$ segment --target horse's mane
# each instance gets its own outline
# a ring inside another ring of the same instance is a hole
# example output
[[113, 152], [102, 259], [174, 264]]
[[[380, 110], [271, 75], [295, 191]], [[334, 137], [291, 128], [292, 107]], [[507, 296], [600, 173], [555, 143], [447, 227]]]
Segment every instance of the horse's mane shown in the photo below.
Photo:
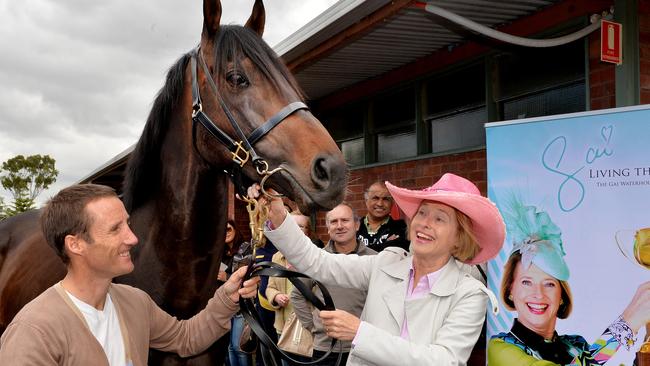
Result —
[[[168, 71], [165, 84], [158, 93], [156, 97], [141, 136], [131, 155], [126, 168], [123, 186], [123, 200], [127, 211], [131, 212], [146, 202], [156, 193], [162, 182], [162, 164], [160, 151], [171, 120], [172, 114], [181, 101], [184, 88], [184, 81], [187, 64], [191, 57], [191, 53], [186, 53]], [[253, 31], [245, 27], [234, 25], [221, 25], [215, 40], [215, 64], [217, 71], [216, 79], [218, 85], [220, 80], [224, 80], [229, 62], [247, 57], [251, 62], [279, 92], [283, 80], [288, 83], [298, 97], [302, 99], [302, 93], [294, 78], [272, 49]], [[189, 123], [190, 114], [187, 118]]]
[[138, 142], [130, 156], [126, 169], [123, 185], [123, 201], [128, 212], [138, 207], [149, 198], [150, 189], [159, 185], [161, 168], [161, 158], [160, 154], [161, 146], [169, 126], [172, 112], [180, 101], [183, 93], [183, 84], [186, 66], [191, 56], [188, 52], [180, 58], [168, 71], [165, 84], [157, 94], [143, 131]]

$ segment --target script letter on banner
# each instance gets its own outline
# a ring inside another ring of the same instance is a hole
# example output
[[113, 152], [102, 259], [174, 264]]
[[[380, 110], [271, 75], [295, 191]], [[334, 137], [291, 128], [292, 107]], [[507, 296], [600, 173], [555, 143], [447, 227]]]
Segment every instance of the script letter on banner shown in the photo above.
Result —
[[622, 24], [605, 20], [601, 20], [601, 61], [606, 62], [614, 63], [618, 65], [622, 64]]

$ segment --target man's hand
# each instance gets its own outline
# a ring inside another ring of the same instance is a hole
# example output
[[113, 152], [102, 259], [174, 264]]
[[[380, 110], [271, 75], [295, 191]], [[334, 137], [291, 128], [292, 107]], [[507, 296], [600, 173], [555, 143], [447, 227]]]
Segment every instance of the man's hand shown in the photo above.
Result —
[[319, 315], [324, 326], [328, 336], [339, 340], [352, 341], [356, 335], [361, 322], [359, 318], [343, 310], [335, 310], [333, 311], [320, 311]]
[[258, 285], [260, 278], [257, 276], [248, 280], [243, 283], [243, 287], [239, 288], [248, 267], [241, 267], [236, 272], [232, 273], [230, 277], [223, 286], [227, 296], [234, 302], [238, 302], [240, 297], [247, 298], [252, 298], [257, 295]]
[[280, 293], [279, 293], [274, 297], [273, 301], [278, 305], [283, 308], [287, 306], [289, 304], [289, 300], [290, 300], [288, 295]]
[[218, 274], [217, 279], [222, 282], [226, 282], [227, 280], [227, 275], [225, 271], [219, 271]]

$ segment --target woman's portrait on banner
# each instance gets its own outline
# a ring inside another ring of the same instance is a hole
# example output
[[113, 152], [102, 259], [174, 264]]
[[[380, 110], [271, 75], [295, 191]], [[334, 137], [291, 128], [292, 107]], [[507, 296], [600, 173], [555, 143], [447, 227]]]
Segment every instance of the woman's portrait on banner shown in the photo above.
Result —
[[[516, 312], [516, 317], [509, 332], [502, 332], [492, 337], [488, 344], [488, 364], [493, 366], [568, 365], [603, 365], [622, 347], [629, 349], [635, 344], [637, 332], [650, 321], [650, 282], [643, 283], [622, 313], [607, 326], [603, 323], [604, 333], [597, 339], [589, 343], [582, 335], [576, 334], [559, 335], [556, 330], [556, 320], [569, 318], [573, 309], [573, 298], [570, 285], [570, 269], [566, 262], [561, 230], [546, 213], [533, 206], [526, 206], [517, 199], [512, 199], [509, 209], [504, 213], [508, 234], [513, 246], [503, 270], [500, 292], [501, 300], [507, 310]], [[607, 319], [593, 319], [601, 323]]]

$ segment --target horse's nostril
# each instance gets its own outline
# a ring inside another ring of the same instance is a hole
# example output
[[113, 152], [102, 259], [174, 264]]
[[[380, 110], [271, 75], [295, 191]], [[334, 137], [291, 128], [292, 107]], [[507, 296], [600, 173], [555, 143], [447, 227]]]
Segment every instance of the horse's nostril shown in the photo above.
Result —
[[312, 171], [312, 179], [315, 184], [321, 189], [325, 188], [329, 185], [330, 177], [330, 169], [328, 159], [324, 157], [320, 157], [315, 159], [313, 164]]

